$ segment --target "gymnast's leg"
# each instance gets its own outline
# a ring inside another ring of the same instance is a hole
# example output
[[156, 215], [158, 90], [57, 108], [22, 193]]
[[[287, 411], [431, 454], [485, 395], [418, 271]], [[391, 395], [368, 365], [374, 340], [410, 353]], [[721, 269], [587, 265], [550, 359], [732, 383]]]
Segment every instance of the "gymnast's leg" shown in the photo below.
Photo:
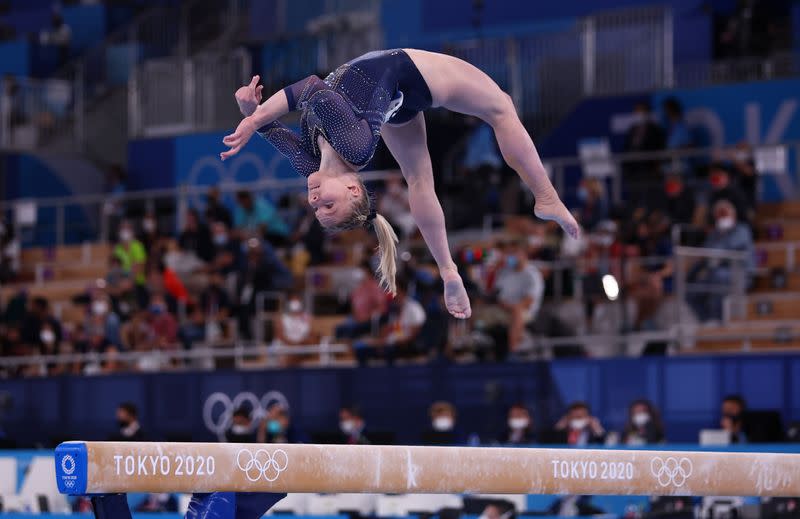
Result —
[[449, 312], [457, 318], [469, 318], [471, 314], [470, 302], [462, 281], [450, 253], [442, 207], [435, 192], [431, 160], [427, 147], [425, 121], [422, 113], [418, 113], [412, 120], [402, 126], [382, 125], [381, 134], [388, 148], [397, 161], [409, 187], [409, 202], [412, 215], [426, 243], [438, 266], [444, 285], [445, 304]]
[[514, 169], [536, 197], [535, 213], [539, 218], [556, 221], [571, 237], [577, 237], [579, 230], [577, 222], [561, 201], [549, 179], [533, 142], [518, 117], [511, 98], [486, 74], [469, 63], [451, 56], [412, 49], [406, 50], [427, 83], [433, 97], [433, 106], [441, 106], [450, 110], [478, 117], [492, 126], [501, 152], [508, 165]]

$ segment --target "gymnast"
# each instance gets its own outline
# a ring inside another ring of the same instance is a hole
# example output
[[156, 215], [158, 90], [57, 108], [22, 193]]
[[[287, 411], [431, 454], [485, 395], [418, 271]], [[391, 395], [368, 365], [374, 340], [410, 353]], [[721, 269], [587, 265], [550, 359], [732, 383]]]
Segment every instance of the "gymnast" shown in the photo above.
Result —
[[[432, 107], [441, 107], [480, 118], [492, 126], [503, 158], [518, 174], [535, 196], [534, 214], [542, 219], [555, 221], [574, 239], [580, 232], [578, 224], [561, 200], [549, 180], [533, 142], [518, 117], [511, 98], [487, 75], [471, 64], [451, 56], [414, 49], [396, 49], [370, 52], [339, 67], [323, 80], [312, 75], [279, 91], [260, 105], [263, 86], [258, 85], [259, 75], [236, 92], [235, 97], [244, 118], [234, 132], [222, 140], [229, 149], [219, 155], [224, 160], [238, 153], [254, 134], [258, 133], [288, 159], [295, 170], [308, 179], [308, 200], [321, 224], [331, 231], [372, 225], [378, 238], [380, 260], [377, 274], [382, 286], [390, 293], [395, 292], [397, 238], [389, 223], [372, 209], [373, 203], [357, 172], [369, 162], [381, 137], [398, 163], [408, 185], [411, 213], [439, 269], [443, 283], [446, 308], [456, 318], [467, 319], [471, 314], [470, 301], [450, 253], [442, 208], [435, 193], [431, 160], [427, 149], [425, 123], [422, 111]], [[300, 134], [294, 133], [277, 119], [295, 109], [301, 111]]]

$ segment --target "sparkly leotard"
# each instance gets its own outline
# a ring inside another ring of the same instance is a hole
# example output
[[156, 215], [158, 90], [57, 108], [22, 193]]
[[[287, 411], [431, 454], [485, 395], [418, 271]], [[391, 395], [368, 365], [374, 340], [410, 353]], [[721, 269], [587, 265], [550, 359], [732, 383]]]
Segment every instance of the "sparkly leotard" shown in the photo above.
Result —
[[257, 132], [286, 157], [297, 172], [305, 176], [319, 169], [320, 154], [316, 139], [321, 134], [344, 160], [358, 167], [366, 165], [372, 157], [380, 138], [381, 124], [401, 124], [410, 120], [419, 112], [429, 108], [432, 102], [430, 90], [416, 66], [406, 52], [396, 49], [367, 53], [339, 67], [323, 80], [316, 76], [310, 76], [284, 89], [291, 111], [302, 110], [299, 135], [278, 121], [263, 126]]

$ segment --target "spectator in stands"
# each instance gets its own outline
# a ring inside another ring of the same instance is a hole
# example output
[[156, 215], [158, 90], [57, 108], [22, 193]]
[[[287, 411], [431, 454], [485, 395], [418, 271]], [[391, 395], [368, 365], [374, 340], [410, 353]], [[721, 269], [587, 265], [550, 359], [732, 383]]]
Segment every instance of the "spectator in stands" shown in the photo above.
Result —
[[265, 292], [287, 290], [293, 285], [293, 279], [290, 272], [278, 257], [269, 242], [263, 241], [256, 238], [250, 238], [247, 242], [247, 252], [243, 270], [240, 273], [237, 294], [238, 305], [239, 331], [242, 337], [246, 339], [252, 339], [251, 324], [256, 311], [256, 305], [259, 293]]
[[[732, 180], [730, 172], [724, 164], [719, 162], [714, 162], [709, 169], [709, 180], [711, 187], [711, 192], [708, 205], [712, 208], [721, 200], [727, 200], [734, 206], [737, 216], [737, 221], [744, 223], [752, 222], [752, 211], [754, 208], [750, 206], [744, 193]], [[710, 222], [715, 220], [713, 211], [710, 216]]]
[[663, 128], [658, 124], [653, 115], [651, 106], [649, 102], [643, 100], [636, 103], [633, 113], [633, 121], [626, 135], [626, 140], [625, 151], [630, 153], [641, 152], [649, 152], [663, 150], [665, 146], [665, 133]]
[[7, 283], [13, 281], [16, 277], [20, 267], [21, 247], [13, 226], [6, 223], [1, 214], [0, 216], [0, 283]]
[[445, 401], [439, 401], [432, 404], [429, 410], [429, 415], [431, 422], [431, 428], [423, 433], [422, 442], [425, 445], [440, 446], [451, 446], [463, 443], [463, 439], [457, 430], [456, 425], [456, 421], [457, 415], [455, 407], [450, 403]]
[[193, 304], [187, 308], [187, 321], [182, 324], [179, 329], [178, 335], [185, 350], [189, 350], [197, 342], [201, 342], [206, 341], [208, 324], [201, 307]]
[[166, 249], [166, 245], [165, 241], [167, 238], [159, 229], [157, 217], [154, 212], [147, 212], [141, 222], [141, 232], [139, 236], [139, 240], [145, 248], [149, 256], [159, 254]]
[[236, 237], [231, 235], [229, 227], [222, 221], [217, 221], [211, 224], [212, 240], [214, 247], [213, 254], [213, 258], [209, 266], [209, 272], [226, 276], [236, 271], [242, 260], [242, 246], [240, 241]]
[[599, 420], [591, 414], [589, 406], [584, 402], [579, 401], [571, 403], [568, 408], [567, 412], [555, 425], [552, 438], [553, 442], [561, 444], [580, 446], [591, 444], [601, 444], [604, 442], [606, 433]]
[[135, 238], [134, 230], [130, 221], [125, 220], [120, 223], [118, 235], [119, 241], [114, 248], [113, 253], [120, 261], [122, 268], [126, 271], [130, 273], [133, 278], [138, 302], [141, 304], [146, 297], [146, 271], [147, 253], [142, 243]]
[[388, 298], [372, 274], [368, 265], [363, 265], [354, 271], [356, 286], [350, 294], [350, 314], [344, 322], [336, 327], [335, 334], [337, 339], [356, 339], [369, 334], [373, 328], [373, 323], [379, 323], [386, 314], [388, 307]]
[[201, 221], [198, 211], [192, 208], [187, 211], [185, 219], [185, 225], [179, 236], [178, 241], [180, 247], [183, 251], [192, 252], [203, 262], [208, 262], [212, 261], [214, 254], [214, 247], [211, 238], [211, 234], [207, 225]]
[[525, 326], [534, 321], [541, 306], [544, 290], [544, 281], [541, 273], [537, 267], [528, 260], [524, 243], [514, 243], [506, 249], [505, 264], [498, 272], [494, 287], [497, 292], [497, 300], [500, 307], [506, 312], [506, 316], [509, 327], [508, 334], [509, 349], [513, 352], [521, 347], [524, 337]]
[[[243, 407], [238, 407], [233, 413], [231, 425], [225, 433], [225, 438], [228, 443], [255, 443], [257, 440], [257, 434], [252, 419], [250, 411]], [[259, 440], [260, 444], [264, 442]]]
[[281, 404], [275, 403], [268, 408], [266, 416], [259, 425], [258, 429], [257, 438], [258, 443], [302, 443], [306, 441], [305, 436], [293, 425], [289, 410]]
[[165, 297], [161, 294], [155, 293], [151, 297], [148, 309], [148, 321], [151, 329], [150, 334], [152, 338], [154, 348], [170, 350], [175, 348], [177, 341], [178, 324], [176, 319], [169, 311]]
[[724, 430], [729, 432], [731, 443], [747, 443], [747, 438], [745, 432], [745, 427], [744, 416], [747, 408], [745, 399], [739, 395], [728, 395], [723, 400], [721, 404], [721, 412], [720, 427]]
[[109, 259], [109, 270], [105, 277], [107, 294], [111, 297], [115, 312], [117, 312], [124, 321], [129, 317], [136, 307], [137, 303], [135, 286], [132, 273], [124, 268], [120, 257], [116, 254], [112, 254]]
[[666, 196], [665, 209], [672, 223], [688, 225], [694, 222], [696, 206], [695, 196], [691, 190], [687, 189], [682, 175], [677, 173], [672, 173], [667, 175], [664, 186], [664, 190]]
[[757, 205], [758, 175], [750, 146], [746, 141], [737, 144], [731, 154], [730, 164], [734, 182], [741, 190], [749, 207], [753, 208]]
[[325, 249], [326, 240], [327, 236], [324, 229], [316, 218], [314, 210], [307, 202], [305, 193], [303, 193], [298, 208], [299, 215], [295, 224], [291, 240], [296, 246], [302, 245], [308, 255], [307, 262], [311, 265], [318, 265], [325, 262], [327, 255]]
[[644, 399], [633, 401], [629, 407], [628, 418], [623, 433], [622, 442], [627, 445], [643, 445], [661, 443], [665, 441], [664, 427], [660, 417], [660, 413], [650, 401]]
[[130, 402], [123, 402], [117, 407], [116, 416], [118, 427], [118, 432], [112, 434], [109, 440], [114, 441], [144, 441], [146, 437], [138, 420], [138, 409], [136, 405]]
[[146, 495], [145, 499], [140, 504], [135, 507], [135, 512], [152, 513], [173, 513], [178, 512], [178, 501], [175, 494], [167, 493], [151, 493]]
[[381, 357], [385, 359], [388, 365], [393, 365], [396, 356], [414, 356], [422, 351], [416, 341], [426, 320], [426, 312], [419, 302], [408, 295], [408, 283], [398, 281], [396, 294], [390, 305], [388, 322], [381, 327], [378, 337], [359, 341], [354, 344], [354, 350], [360, 366], [366, 366], [370, 358]]
[[148, 262], [148, 286], [152, 289], [155, 287], [163, 287], [163, 289], [170, 297], [175, 302], [185, 305], [190, 302], [189, 294], [184, 284], [174, 271], [167, 267], [165, 262], [160, 259]]
[[71, 28], [65, 22], [61, 13], [57, 12], [52, 14], [51, 23], [51, 29], [44, 31], [40, 34], [40, 44], [54, 46], [58, 51], [59, 64], [62, 65], [69, 59], [70, 47], [72, 35]]
[[530, 445], [536, 442], [536, 439], [531, 415], [528, 409], [521, 402], [513, 405], [509, 408], [507, 420], [507, 427], [501, 439], [501, 443], [505, 445]]
[[411, 214], [408, 195], [408, 191], [403, 182], [399, 177], [394, 177], [386, 180], [386, 190], [380, 198], [378, 205], [378, 212], [386, 217], [393, 226], [401, 232], [398, 233], [400, 237], [410, 237], [417, 229], [415, 221]]
[[254, 198], [250, 191], [243, 190], [236, 193], [237, 204], [234, 214], [234, 224], [236, 229], [242, 236], [247, 238], [254, 237], [266, 239], [275, 245], [284, 244], [290, 233], [288, 226], [283, 220], [274, 205], [262, 197]]
[[199, 298], [201, 310], [208, 320], [215, 322], [222, 328], [227, 327], [227, 321], [233, 313], [233, 304], [227, 291], [224, 286], [224, 278], [219, 272], [212, 272], [209, 276], [209, 283], [202, 291]]
[[92, 295], [88, 306], [84, 323], [84, 329], [89, 337], [99, 336], [103, 338], [111, 344], [117, 347], [121, 347], [122, 345], [120, 333], [121, 321], [118, 315], [114, 311], [110, 299], [106, 293], [97, 289]]
[[207, 203], [205, 213], [206, 222], [223, 222], [228, 230], [233, 228], [233, 218], [230, 211], [223, 202], [220, 191], [216, 186], [209, 189], [207, 196]]
[[692, 143], [688, 126], [685, 122], [682, 105], [678, 99], [674, 97], [669, 97], [662, 102], [662, 108], [666, 122], [666, 147], [671, 150], [691, 147]]
[[609, 214], [608, 203], [604, 186], [601, 180], [594, 178], [583, 178], [578, 188], [577, 195], [580, 202], [579, 210], [580, 212], [580, 220], [583, 227], [588, 230], [592, 230], [598, 223], [607, 219]]
[[[310, 345], [318, 342], [319, 338], [313, 329], [313, 318], [305, 309], [301, 298], [296, 294], [292, 294], [279, 315], [275, 318], [275, 343], [279, 345], [292, 346]], [[285, 359], [287, 364], [291, 366], [297, 365], [312, 356], [306, 355], [288, 355]]]
[[365, 434], [366, 425], [363, 416], [357, 408], [353, 407], [342, 407], [339, 412], [339, 429], [342, 435], [340, 443], [347, 444], [359, 444], [364, 445], [370, 443]]
[[56, 351], [63, 338], [62, 328], [58, 321], [52, 314], [49, 302], [45, 298], [37, 297], [32, 300], [22, 327], [21, 333], [21, 337], [23, 344], [35, 347], [37, 351]]
[[[750, 278], [755, 266], [755, 249], [751, 230], [747, 225], [737, 222], [735, 206], [729, 200], [720, 200], [715, 203], [713, 210], [715, 226], [704, 242], [703, 247], [730, 251], [745, 252], [744, 265], [736, 264], [729, 260], [700, 260], [691, 270], [688, 275], [689, 281], [717, 287], [716, 290], [691, 295], [688, 301], [700, 321], [718, 320], [722, 319], [722, 309], [725, 291], [737, 283], [743, 283], [745, 287], [749, 286]], [[739, 273], [745, 277], [744, 279], [733, 279]]]

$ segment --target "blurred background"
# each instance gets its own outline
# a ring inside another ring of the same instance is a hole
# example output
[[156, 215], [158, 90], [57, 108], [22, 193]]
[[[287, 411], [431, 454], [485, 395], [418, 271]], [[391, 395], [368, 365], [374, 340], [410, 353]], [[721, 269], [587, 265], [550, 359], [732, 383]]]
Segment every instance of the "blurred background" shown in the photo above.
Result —
[[[55, 514], [87, 512], [88, 502], [56, 495], [51, 448], [69, 439], [485, 445], [643, 446], [796, 452], [800, 441], [800, 218], [800, 2], [788, 0], [562, 0], [554, 3], [501, 0], [106, 0], [0, 0], [0, 449], [0, 517], [9, 512]], [[368, 50], [411, 46], [455, 55], [483, 69], [512, 97], [560, 194], [586, 231], [580, 240], [566, 239], [557, 227], [533, 218], [533, 199], [500, 155], [490, 127], [476, 119], [440, 110], [426, 112], [430, 154], [456, 260], [472, 299], [473, 318], [456, 322], [444, 309], [439, 275], [410, 215], [406, 187], [391, 156], [382, 144], [364, 176], [400, 237], [399, 295], [389, 299], [373, 281], [375, 238], [367, 229], [327, 236], [305, 203], [305, 182], [271, 146], [256, 138], [234, 159], [221, 163], [222, 139], [241, 120], [232, 93], [257, 73], [268, 94], [314, 72], [321, 76]], [[536, 496], [360, 496], [292, 495], [275, 509], [300, 516], [422, 516], [502, 518], [529, 515], [649, 517], [800, 517], [795, 499]], [[132, 508], [176, 518], [186, 504], [186, 495], [129, 495]]]

